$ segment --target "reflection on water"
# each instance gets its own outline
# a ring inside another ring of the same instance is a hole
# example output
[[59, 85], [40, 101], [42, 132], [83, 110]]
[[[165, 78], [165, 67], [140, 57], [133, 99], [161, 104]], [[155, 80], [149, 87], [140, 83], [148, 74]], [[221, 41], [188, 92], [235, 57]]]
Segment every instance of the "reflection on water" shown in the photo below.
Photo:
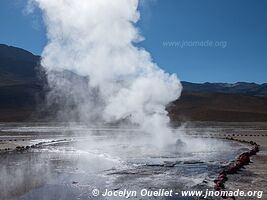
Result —
[[[160, 148], [153, 143], [152, 136], [148, 134], [142, 133], [135, 129], [119, 129], [115, 127], [88, 128], [87, 126], [76, 125], [67, 126], [63, 125], [56, 125], [38, 124], [33, 126], [28, 124], [20, 125], [22, 124], [0, 124], [0, 137], [17, 136], [24, 137], [28, 137], [32, 140], [36, 140], [36, 135], [41, 141], [58, 138], [66, 138], [67, 140], [63, 142], [48, 143], [37, 149], [32, 149], [23, 153], [13, 153], [0, 155], [1, 162], [0, 165], [0, 199], [15, 199], [24, 200], [43, 199], [48, 200], [53, 199], [57, 200], [90, 199], [92, 196], [91, 192], [95, 187], [103, 191], [106, 189], [116, 190], [120, 189], [139, 190], [143, 188], [154, 189], [162, 188], [180, 190], [184, 189], [197, 188], [204, 184], [207, 188], [215, 175], [221, 168], [225, 164], [231, 160], [233, 160], [243, 146], [229, 144], [222, 141], [217, 141], [213, 139], [201, 139], [184, 136], [178, 132], [173, 135], [173, 143]], [[183, 146], [180, 140], [187, 144]]]

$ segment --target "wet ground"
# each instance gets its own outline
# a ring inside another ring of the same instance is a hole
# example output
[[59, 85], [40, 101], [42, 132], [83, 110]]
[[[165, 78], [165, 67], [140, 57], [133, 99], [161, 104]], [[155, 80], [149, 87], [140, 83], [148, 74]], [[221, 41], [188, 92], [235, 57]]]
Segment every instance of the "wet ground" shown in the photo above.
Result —
[[[236, 142], [206, 137], [221, 130], [220, 128], [206, 129], [202, 127], [184, 128], [174, 131], [171, 137], [173, 142], [164, 145], [158, 146], [153, 139], [153, 134], [144, 133], [134, 128], [103, 127], [91, 127], [75, 124], [49, 124], [41, 123], [29, 124], [10, 123], [8, 124], [0, 124], [0, 170], [0, 199], [32, 200], [39, 199], [51, 200], [98, 199], [105, 199], [102, 195], [96, 198], [92, 194], [92, 190], [96, 188], [103, 192], [107, 189], [112, 191], [128, 189], [138, 191], [144, 188], [151, 190], [163, 189], [179, 191], [184, 190], [213, 188], [213, 181], [222, 167], [226, 165], [248, 147]], [[30, 146], [34, 145], [32, 149], [16, 150], [17, 146]], [[138, 195], [132, 199], [142, 199]], [[174, 199], [187, 199], [179, 197]], [[107, 199], [114, 199], [112, 196]]]

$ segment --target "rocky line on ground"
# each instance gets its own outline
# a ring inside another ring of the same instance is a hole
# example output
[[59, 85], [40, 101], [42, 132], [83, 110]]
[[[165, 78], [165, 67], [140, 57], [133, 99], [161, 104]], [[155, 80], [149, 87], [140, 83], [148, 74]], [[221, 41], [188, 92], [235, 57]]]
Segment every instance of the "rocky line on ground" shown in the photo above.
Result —
[[[44, 145], [48, 145], [55, 144], [61, 142], [66, 142], [69, 140], [65, 139], [61, 139], [59, 140], [55, 140], [44, 142], [40, 142], [36, 144], [24, 146], [18, 146], [15, 148], [10, 148], [0, 149], [0, 155], [3, 154], [14, 153], [18, 152], [22, 153], [26, 152], [31, 149], [35, 149], [43, 147]], [[2, 140], [0, 141], [4, 141], [6, 140]], [[13, 140], [16, 141], [18, 140]], [[11, 141], [10, 139], [9, 141]], [[23, 139], [22, 141], [24, 141]]]
[[[239, 155], [235, 161], [228, 165], [225, 169], [220, 172], [218, 176], [214, 181], [215, 184], [214, 189], [217, 191], [225, 191], [225, 184], [227, 181], [228, 180], [227, 175], [231, 174], [235, 174], [242, 169], [245, 165], [249, 165], [251, 161], [250, 162], [250, 157], [254, 156], [258, 153], [260, 149], [260, 145], [253, 141], [250, 141], [235, 139], [231, 137], [227, 137], [224, 139], [235, 141], [252, 145], [252, 149]], [[235, 196], [220, 196], [224, 199], [234, 200], [236, 199]]]

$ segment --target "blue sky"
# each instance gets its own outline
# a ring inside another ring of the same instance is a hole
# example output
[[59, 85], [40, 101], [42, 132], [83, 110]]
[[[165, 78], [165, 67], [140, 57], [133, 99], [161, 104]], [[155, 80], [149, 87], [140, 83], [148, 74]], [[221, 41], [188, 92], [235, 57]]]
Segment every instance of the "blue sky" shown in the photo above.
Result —
[[[138, 24], [139, 28], [146, 40], [139, 45], [144, 47], [151, 52], [153, 59], [164, 69], [169, 72], [177, 74], [180, 79], [193, 82], [233, 82], [242, 81], [262, 83], [267, 81], [267, 1], [263, 0], [166, 0], [143, 0], [144, 4], [140, 6], [141, 16], [141, 20]], [[37, 11], [33, 14], [29, 15], [25, 15], [23, 11], [26, 5], [26, 0], [0, 0], [0, 43], [6, 44], [23, 48], [37, 54], [41, 54], [43, 48], [46, 42], [45, 31], [42, 21], [41, 14]]]

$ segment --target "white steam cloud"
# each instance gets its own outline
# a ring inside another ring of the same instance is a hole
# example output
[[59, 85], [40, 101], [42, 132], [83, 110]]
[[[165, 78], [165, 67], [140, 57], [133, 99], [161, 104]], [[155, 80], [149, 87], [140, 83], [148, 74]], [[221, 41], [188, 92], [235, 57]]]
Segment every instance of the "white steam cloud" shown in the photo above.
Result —
[[96, 114], [96, 109], [100, 119], [106, 122], [111, 122], [123, 119], [127, 119], [134, 123], [139, 124], [144, 130], [157, 131], [166, 131], [167, 125], [169, 121], [165, 107], [169, 103], [179, 97], [181, 92], [181, 86], [180, 82], [175, 75], [170, 75], [162, 70], [153, 62], [149, 53], [142, 48], [134, 46], [143, 39], [135, 25], [140, 17], [138, 10], [138, 0], [34, 0], [37, 6], [42, 10], [47, 30], [48, 43], [42, 54], [42, 65], [46, 70], [49, 77], [50, 86], [64, 88], [66, 93], [85, 93], [84, 87], [67, 86], [68, 84], [54, 76], [49, 76], [50, 72], [69, 70], [79, 75], [88, 77], [88, 89], [93, 96], [97, 93], [98, 102], [92, 98], [82, 94], [81, 106], [79, 110], [80, 115], [84, 117], [91, 114]]

